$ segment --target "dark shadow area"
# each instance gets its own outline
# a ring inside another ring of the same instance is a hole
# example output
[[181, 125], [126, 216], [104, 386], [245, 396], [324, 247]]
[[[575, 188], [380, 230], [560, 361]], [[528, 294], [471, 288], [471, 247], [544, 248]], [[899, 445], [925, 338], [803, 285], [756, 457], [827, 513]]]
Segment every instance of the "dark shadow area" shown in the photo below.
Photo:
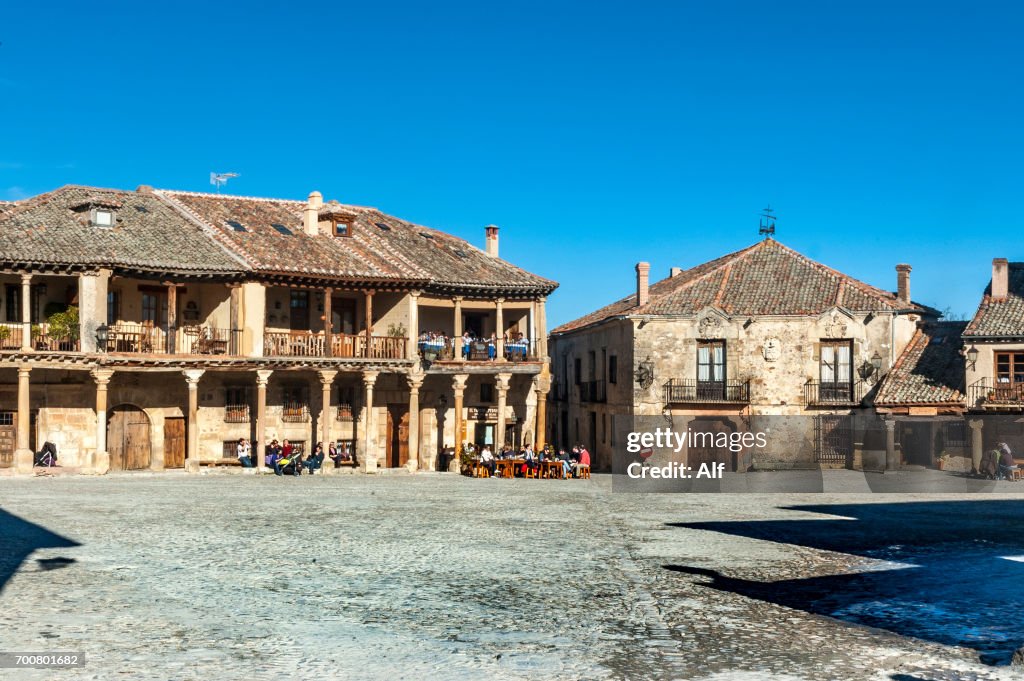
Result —
[[[10, 513], [0, 509], [0, 592], [25, 560], [36, 550], [50, 548], [66, 548], [80, 546], [78, 543]], [[41, 569], [48, 570], [66, 566], [74, 562], [74, 559], [60, 557], [49, 559], [42, 559], [38, 561]]]
[[1024, 592], [1020, 588], [1024, 574], [1024, 500], [971, 501], [787, 506], [789, 510], [838, 515], [846, 518], [719, 522], [675, 523], [670, 526], [711, 531], [891, 561], [900, 565], [866, 565], [863, 572], [768, 582], [732, 578], [704, 568], [679, 565], [664, 565], [668, 570], [710, 578], [709, 587], [784, 606], [947, 645], [973, 648], [986, 664], [1007, 664], [1016, 649], [1024, 644], [1024, 618], [1018, 616], [1024, 604]]

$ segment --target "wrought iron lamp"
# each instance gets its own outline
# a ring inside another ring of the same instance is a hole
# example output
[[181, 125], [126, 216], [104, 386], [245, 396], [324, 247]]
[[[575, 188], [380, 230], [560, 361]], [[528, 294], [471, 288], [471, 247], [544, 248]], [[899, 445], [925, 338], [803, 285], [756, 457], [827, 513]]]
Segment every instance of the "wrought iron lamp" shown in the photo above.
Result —
[[101, 352], [105, 352], [108, 351], [109, 334], [109, 328], [107, 324], [102, 324], [96, 327], [96, 336], [97, 344]]
[[975, 345], [973, 345], [966, 351], [965, 355], [967, 360], [968, 367], [971, 371], [975, 369], [979, 354], [979, 352]]

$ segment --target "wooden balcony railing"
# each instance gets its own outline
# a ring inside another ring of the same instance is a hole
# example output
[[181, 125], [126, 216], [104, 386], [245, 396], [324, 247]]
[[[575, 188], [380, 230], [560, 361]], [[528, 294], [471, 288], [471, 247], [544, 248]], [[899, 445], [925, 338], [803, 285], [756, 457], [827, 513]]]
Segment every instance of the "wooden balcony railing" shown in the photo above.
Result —
[[849, 382], [839, 383], [828, 383], [817, 381], [808, 381], [804, 386], [804, 402], [808, 405], [852, 405], [859, 404], [863, 398], [862, 391], [862, 384]]
[[402, 337], [380, 336], [372, 336], [368, 338], [364, 335], [332, 334], [329, 354], [326, 350], [325, 336], [321, 333], [297, 332], [264, 332], [264, 355], [270, 357], [327, 357], [385, 359], [404, 359], [406, 339]]
[[121, 323], [107, 326], [103, 325], [97, 331], [97, 349], [102, 352], [117, 353], [146, 354], [169, 354], [168, 341], [168, 334], [164, 329], [147, 324], [137, 323]]
[[968, 387], [967, 394], [969, 407], [976, 408], [996, 409], [1001, 408], [1019, 408], [1024, 407], [1024, 383], [1012, 383], [995, 379], [983, 378]]
[[745, 404], [750, 402], [750, 381], [743, 379], [736, 379], [720, 381], [702, 381], [695, 379], [671, 379], [663, 385], [664, 400], [667, 404], [698, 403], [738, 403]]
[[239, 355], [240, 351], [242, 331], [238, 329], [217, 328], [206, 326], [183, 326], [175, 332], [175, 347], [178, 353], [182, 354], [205, 355]]

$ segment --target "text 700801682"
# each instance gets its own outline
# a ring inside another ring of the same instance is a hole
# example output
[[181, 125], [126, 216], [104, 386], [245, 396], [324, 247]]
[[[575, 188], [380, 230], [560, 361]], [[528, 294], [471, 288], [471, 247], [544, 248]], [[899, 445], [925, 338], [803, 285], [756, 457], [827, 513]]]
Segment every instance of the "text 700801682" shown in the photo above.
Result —
[[0, 668], [64, 668], [83, 667], [85, 663], [85, 654], [80, 652], [6, 652], [0, 651]]

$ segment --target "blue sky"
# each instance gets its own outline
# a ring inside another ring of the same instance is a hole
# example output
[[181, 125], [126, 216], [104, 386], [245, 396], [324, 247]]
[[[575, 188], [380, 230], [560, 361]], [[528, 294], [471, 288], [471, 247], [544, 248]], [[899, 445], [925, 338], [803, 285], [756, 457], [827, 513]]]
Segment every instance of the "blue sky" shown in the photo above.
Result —
[[72, 183], [129, 188], [142, 184], [207, 192], [209, 171], [238, 171], [227, 192], [302, 199], [314, 188], [339, 201], [368, 205], [457, 234], [482, 247], [484, 224], [499, 224], [503, 258], [562, 283], [548, 305], [551, 324], [566, 321], [631, 292], [636, 261], [649, 260], [656, 278], [756, 242], [758, 210], [770, 203], [779, 215], [778, 240], [812, 257], [879, 287], [895, 288], [895, 263], [911, 262], [913, 298], [957, 314], [972, 314], [996, 256], [1024, 261], [1020, 237], [1024, 142], [1023, 11], [1018, 3], [917, 2], [411, 3], [132, 3], [11, 3], [0, 26], [0, 198], [13, 199]]

